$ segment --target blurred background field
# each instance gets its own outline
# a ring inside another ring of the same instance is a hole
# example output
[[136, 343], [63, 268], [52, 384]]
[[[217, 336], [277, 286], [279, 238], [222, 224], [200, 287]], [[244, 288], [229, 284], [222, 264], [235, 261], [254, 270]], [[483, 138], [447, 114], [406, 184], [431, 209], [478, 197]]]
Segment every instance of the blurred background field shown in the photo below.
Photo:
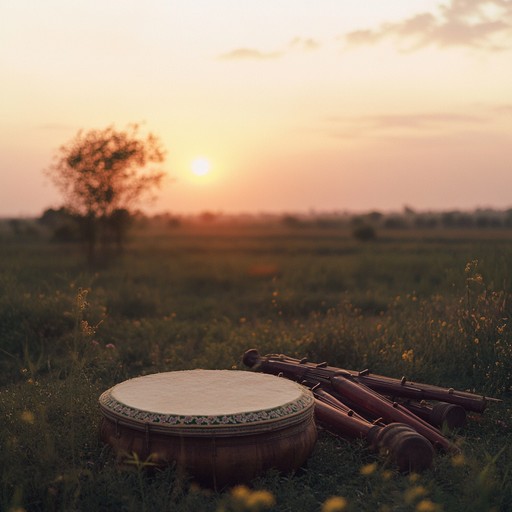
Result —
[[[1, 510], [280, 510], [446, 510], [507, 510], [512, 503], [512, 436], [510, 387], [512, 383], [511, 292], [512, 231], [504, 227], [379, 227], [372, 237], [357, 236], [354, 226], [311, 223], [288, 217], [285, 222], [222, 222], [205, 218], [195, 223], [149, 220], [137, 222], [124, 252], [101, 261], [93, 268], [87, 266], [81, 245], [73, 241], [50, 241], [51, 233], [30, 222], [0, 225], [0, 390]], [[250, 347], [262, 353], [282, 353], [352, 369], [368, 368], [377, 373], [484, 393], [504, 399], [503, 403], [489, 408], [483, 417], [472, 417], [467, 428], [456, 434], [464, 455], [457, 458], [437, 455], [433, 469], [421, 475], [404, 476], [360, 443], [341, 440], [321, 431], [318, 444], [306, 468], [297, 475], [266, 474], [249, 489], [214, 492], [200, 489], [172, 469], [147, 476], [142, 461], [134, 461], [133, 471], [119, 471], [108, 448], [101, 445], [96, 435], [100, 417], [97, 401], [100, 393], [117, 382], [148, 373], [195, 368], [242, 369], [241, 356]]]

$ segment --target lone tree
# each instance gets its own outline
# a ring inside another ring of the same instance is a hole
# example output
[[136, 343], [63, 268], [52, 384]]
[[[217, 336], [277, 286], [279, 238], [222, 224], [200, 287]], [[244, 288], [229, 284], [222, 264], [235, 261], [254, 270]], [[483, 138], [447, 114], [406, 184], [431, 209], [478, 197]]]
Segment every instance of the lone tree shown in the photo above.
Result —
[[115, 241], [120, 250], [130, 218], [130, 208], [152, 193], [160, 184], [165, 173], [153, 166], [164, 162], [165, 152], [159, 139], [150, 132], [146, 137], [139, 136], [139, 126], [133, 123], [126, 130], [120, 131], [111, 126], [101, 130], [79, 131], [73, 139], [59, 148], [52, 164], [47, 170], [47, 174], [63, 195], [66, 208], [76, 216], [80, 224], [82, 237], [86, 243], [89, 262], [94, 261], [98, 240], [104, 249], [108, 243]]

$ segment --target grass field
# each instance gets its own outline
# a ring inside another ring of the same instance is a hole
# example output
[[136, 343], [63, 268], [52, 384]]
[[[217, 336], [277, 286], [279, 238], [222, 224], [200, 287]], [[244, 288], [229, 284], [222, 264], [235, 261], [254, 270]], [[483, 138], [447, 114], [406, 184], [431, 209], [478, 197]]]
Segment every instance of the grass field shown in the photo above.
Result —
[[[0, 510], [11, 511], [260, 511], [471, 511], [512, 509], [512, 431], [510, 387], [512, 383], [511, 291], [512, 287], [512, 232], [508, 230], [409, 230], [380, 232], [376, 240], [361, 244], [342, 229], [299, 228], [270, 225], [184, 225], [175, 229], [138, 228], [123, 255], [92, 270], [87, 268], [79, 245], [50, 243], [41, 232], [16, 234], [0, 231]], [[472, 416], [467, 427], [453, 435], [463, 452], [460, 456], [437, 455], [432, 469], [418, 475], [402, 475], [387, 461], [369, 451], [363, 442], [349, 442], [321, 431], [317, 445], [306, 467], [295, 475], [265, 474], [249, 487], [214, 492], [196, 487], [171, 468], [148, 475], [139, 460], [131, 470], [119, 470], [109, 449], [98, 441], [98, 395], [114, 384], [134, 376], [163, 371], [197, 368], [217, 369], [242, 368], [241, 357], [251, 347], [262, 353], [283, 353], [352, 369], [369, 368], [375, 372], [502, 397], [503, 403], [490, 407], [482, 417]]]

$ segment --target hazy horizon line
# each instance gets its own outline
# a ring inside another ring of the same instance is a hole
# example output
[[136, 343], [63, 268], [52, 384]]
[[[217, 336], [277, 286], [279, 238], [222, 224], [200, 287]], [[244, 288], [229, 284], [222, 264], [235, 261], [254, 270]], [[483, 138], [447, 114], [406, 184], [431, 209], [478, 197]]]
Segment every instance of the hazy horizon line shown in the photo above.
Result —
[[[227, 217], [276, 217], [289, 215], [294, 216], [307, 216], [312, 217], [325, 215], [338, 216], [344, 216], [363, 215], [371, 213], [379, 213], [383, 215], [410, 214], [438, 214], [452, 212], [467, 213], [487, 212], [504, 213], [512, 209], [512, 204], [505, 207], [486, 205], [481, 205], [468, 208], [462, 207], [430, 208], [421, 208], [406, 204], [399, 208], [381, 208], [375, 207], [356, 209], [341, 208], [337, 209], [332, 208], [320, 209], [315, 208], [295, 209], [281, 209], [226, 211], [208, 208], [192, 211], [181, 211], [169, 209], [150, 211], [134, 208], [131, 213], [141, 213], [149, 218], [161, 215], [167, 215], [185, 217], [195, 217], [210, 214]], [[0, 220], [21, 219], [36, 219], [42, 216], [44, 212], [51, 209], [58, 210], [63, 206], [45, 208], [39, 213], [0, 214]]]

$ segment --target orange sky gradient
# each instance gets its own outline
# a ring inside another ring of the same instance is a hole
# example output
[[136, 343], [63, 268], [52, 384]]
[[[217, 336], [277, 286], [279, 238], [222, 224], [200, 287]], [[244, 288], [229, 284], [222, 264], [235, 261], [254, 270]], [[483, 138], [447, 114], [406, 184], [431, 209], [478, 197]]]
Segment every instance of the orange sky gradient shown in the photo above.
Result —
[[[1, 113], [0, 120], [0, 216], [32, 216], [63, 203], [58, 192], [43, 174], [57, 148], [83, 129], [100, 129], [112, 124], [121, 129], [135, 121], [160, 137], [168, 151], [165, 180], [156, 202], [143, 208], [148, 212], [273, 212], [401, 210], [405, 204], [421, 210], [472, 209], [477, 207], [512, 208], [512, 0], [392, 0], [350, 0], [234, 2], [230, 0], [110, 0], [106, 2], [91, 0], [16, 0], [0, 6]], [[191, 164], [196, 157], [208, 158], [211, 170], [202, 176], [192, 173]]]

